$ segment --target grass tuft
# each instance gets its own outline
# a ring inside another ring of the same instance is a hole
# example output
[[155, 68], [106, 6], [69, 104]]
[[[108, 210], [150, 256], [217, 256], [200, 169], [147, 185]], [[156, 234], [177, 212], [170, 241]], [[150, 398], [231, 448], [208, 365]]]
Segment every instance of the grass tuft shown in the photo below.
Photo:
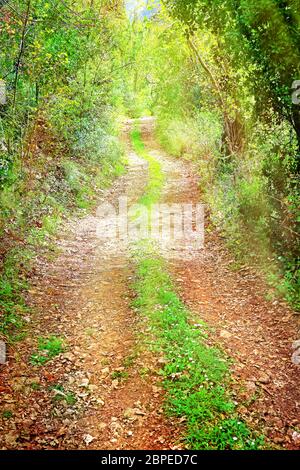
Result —
[[44, 338], [39, 338], [38, 343], [38, 352], [31, 355], [30, 361], [32, 365], [43, 365], [50, 360], [56, 356], [63, 352], [64, 348], [63, 339], [55, 336], [51, 336]]
[[147, 186], [142, 196], [138, 202], [148, 208], [153, 204], [157, 203], [159, 201], [164, 181], [164, 177], [162, 172], [160, 163], [154, 158], [149, 155], [142, 140], [140, 131], [138, 129], [134, 129], [131, 133], [131, 139], [133, 147], [136, 153], [142, 158], [148, 162], [149, 177]]

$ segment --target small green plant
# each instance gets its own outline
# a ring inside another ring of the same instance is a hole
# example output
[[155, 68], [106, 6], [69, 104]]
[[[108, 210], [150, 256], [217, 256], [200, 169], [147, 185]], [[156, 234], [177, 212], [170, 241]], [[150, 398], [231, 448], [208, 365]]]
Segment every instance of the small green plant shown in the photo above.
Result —
[[221, 421], [217, 424], [208, 429], [203, 429], [194, 427], [190, 428], [190, 440], [193, 447], [200, 448], [225, 450], [229, 449], [238, 450], [258, 450], [264, 446], [264, 440], [262, 436], [253, 436], [253, 435], [246, 424], [236, 418], [228, 418]]
[[54, 394], [53, 400], [57, 402], [64, 402], [69, 406], [74, 406], [77, 401], [77, 399], [74, 393], [72, 392], [65, 391], [63, 386], [61, 385], [55, 385], [51, 387], [48, 388], [52, 391], [54, 391], [55, 395]]
[[39, 390], [40, 390], [41, 387], [39, 383], [37, 382], [32, 382], [30, 385], [31, 388], [36, 391]]
[[123, 366], [126, 368], [130, 368], [134, 363], [138, 355], [139, 354], [136, 353], [132, 354], [126, 357], [123, 361]]
[[147, 367], [143, 367], [139, 369], [139, 373], [142, 378], [143, 378], [147, 377], [150, 373], [151, 372], [149, 368]]
[[10, 410], [4, 410], [2, 413], [2, 417], [5, 419], [9, 419], [13, 417], [13, 412]]
[[111, 374], [111, 378], [114, 379], [122, 379], [126, 380], [128, 377], [128, 372], [124, 371], [115, 371]]
[[38, 343], [38, 352], [31, 355], [30, 362], [34, 365], [42, 365], [61, 353], [64, 349], [64, 344], [63, 339], [55, 336], [50, 336], [46, 338], [39, 338]]

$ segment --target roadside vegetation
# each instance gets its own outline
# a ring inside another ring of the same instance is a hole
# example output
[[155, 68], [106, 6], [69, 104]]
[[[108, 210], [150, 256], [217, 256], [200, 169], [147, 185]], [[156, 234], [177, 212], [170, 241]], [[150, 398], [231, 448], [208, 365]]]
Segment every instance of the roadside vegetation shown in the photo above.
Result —
[[118, 17], [108, 1], [95, 1], [87, 9], [81, 0], [61, 2], [57, 0], [50, 3], [33, 0], [24, 0], [17, 2], [3, 2], [0, 6], [0, 82], [3, 99], [0, 105], [0, 235], [1, 239], [0, 256], [0, 335], [10, 341], [18, 340], [25, 334], [28, 311], [22, 294], [28, 286], [32, 264], [37, 254], [49, 257], [56, 255], [51, 240], [61, 226], [75, 210], [86, 211], [96, 202], [99, 192], [124, 171], [123, 158], [124, 151], [119, 139], [119, 122], [117, 101], [119, 81], [117, 72], [112, 82], [111, 75], [120, 65], [118, 54], [119, 41], [118, 28], [124, 20], [123, 16]]

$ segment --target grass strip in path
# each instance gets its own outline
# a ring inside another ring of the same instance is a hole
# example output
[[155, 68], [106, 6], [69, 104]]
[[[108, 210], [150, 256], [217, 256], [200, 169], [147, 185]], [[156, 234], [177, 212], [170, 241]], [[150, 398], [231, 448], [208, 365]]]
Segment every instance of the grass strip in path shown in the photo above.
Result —
[[[239, 417], [234, 403], [230, 396], [230, 377], [228, 363], [221, 350], [207, 346], [207, 327], [204, 322], [194, 326], [190, 320], [192, 316], [177, 294], [163, 260], [156, 253], [155, 246], [148, 240], [141, 240], [136, 247], [135, 259], [137, 272], [137, 280], [133, 287], [136, 294], [134, 305], [142, 317], [147, 319], [150, 331], [147, 340], [154, 351], [164, 355], [166, 364], [161, 372], [163, 376], [163, 383], [167, 393], [166, 412], [172, 416], [182, 418], [186, 425], [185, 442], [190, 449], [251, 450], [263, 448], [264, 438], [251, 431]], [[139, 202], [147, 207], [159, 201], [164, 180], [160, 164], [148, 154], [142, 141], [140, 132], [136, 127], [131, 134], [132, 145], [136, 153], [149, 162], [149, 180], [144, 194]]]
[[141, 204], [149, 208], [153, 204], [157, 203], [159, 201], [164, 181], [164, 177], [162, 172], [160, 163], [153, 157], [149, 155], [142, 140], [140, 130], [136, 127], [131, 133], [131, 139], [134, 151], [142, 158], [148, 162], [148, 168], [149, 174], [148, 183], [143, 195], [139, 200], [139, 204]]
[[236, 406], [230, 396], [230, 376], [227, 362], [221, 350], [207, 346], [207, 326], [203, 323], [194, 325], [189, 321], [191, 314], [177, 295], [163, 260], [156, 255], [153, 246], [146, 242], [140, 242], [135, 257], [137, 269], [137, 280], [134, 286], [136, 297], [134, 305], [142, 316], [147, 318], [150, 329], [149, 338], [152, 349], [163, 354], [167, 363], [162, 371], [164, 386], [167, 392], [167, 398], [166, 409], [168, 414], [184, 419], [186, 426], [186, 443], [189, 448], [196, 449], [231, 449], [235, 450], [246, 449], [260, 449], [263, 445], [263, 438], [253, 433], [239, 417], [235, 410]]

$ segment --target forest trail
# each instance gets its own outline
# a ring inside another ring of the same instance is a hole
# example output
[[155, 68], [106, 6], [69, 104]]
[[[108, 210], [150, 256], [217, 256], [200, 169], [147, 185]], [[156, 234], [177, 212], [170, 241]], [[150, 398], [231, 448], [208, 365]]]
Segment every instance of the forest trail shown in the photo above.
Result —
[[[182, 449], [183, 424], [167, 418], [163, 410], [164, 398], [159, 371], [163, 359], [140, 347], [139, 340], [141, 329], [146, 327], [140, 320], [131, 306], [133, 295], [130, 288], [134, 275], [131, 258], [122, 240], [102, 242], [96, 235], [97, 218], [95, 214], [70, 222], [59, 241], [60, 255], [54, 262], [39, 260], [27, 300], [35, 313], [29, 324], [30, 333], [24, 342], [11, 350], [1, 387], [3, 407], [12, 412], [12, 417], [1, 421], [2, 449]], [[205, 248], [201, 250], [193, 250], [190, 246], [185, 253], [165, 245], [161, 249], [185, 303], [195, 315], [212, 327], [211, 343], [220, 345], [235, 362], [232, 366], [234, 391], [241, 416], [254, 427], [265, 431], [272, 442], [290, 448], [300, 448], [300, 440], [293, 430], [300, 425], [300, 393], [296, 368], [291, 361], [291, 344], [297, 337], [299, 322], [285, 303], [265, 301], [265, 288], [259, 278], [246, 267], [239, 271], [232, 271], [233, 262], [216, 231], [212, 230], [207, 217]], [[142, 136], [151, 156], [160, 162], [166, 179], [161, 202], [173, 203], [198, 202], [201, 198], [196, 170], [190, 163], [170, 158], [162, 153], [153, 139], [152, 119], [141, 120]], [[119, 196], [127, 195], [130, 203], [138, 202], [147, 184], [147, 162], [138, 157], [132, 150], [128, 152], [128, 172], [117, 180], [111, 188], [103, 193], [103, 201], [116, 205]], [[28, 359], [37, 337], [49, 334], [66, 338], [67, 350], [42, 367], [31, 365]], [[127, 136], [133, 123], [128, 122], [124, 131]]]

